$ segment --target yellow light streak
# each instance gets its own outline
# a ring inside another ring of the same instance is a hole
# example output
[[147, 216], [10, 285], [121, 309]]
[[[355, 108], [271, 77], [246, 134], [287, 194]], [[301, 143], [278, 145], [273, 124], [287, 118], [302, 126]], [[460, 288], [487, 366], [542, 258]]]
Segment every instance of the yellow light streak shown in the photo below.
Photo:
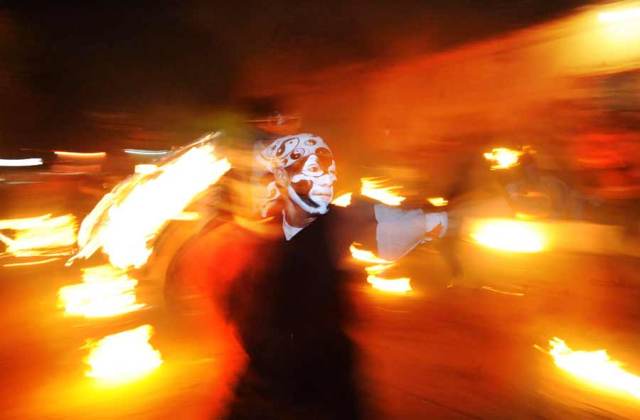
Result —
[[348, 207], [351, 203], [352, 198], [352, 194], [353, 193], [349, 192], [341, 195], [334, 199], [332, 202], [333, 205], [341, 207]]
[[54, 154], [58, 157], [63, 158], [70, 158], [87, 159], [91, 160], [96, 159], [102, 159], [106, 157], [106, 152], [93, 152], [89, 153], [81, 152], [56, 151], [55, 151], [54, 150]]
[[58, 305], [64, 308], [65, 315], [72, 316], [83, 316], [87, 318], [108, 317], [136, 311], [146, 306], [136, 302], [135, 288], [138, 282], [128, 276], [126, 272], [107, 265], [100, 266], [83, 269], [83, 283], [61, 287], [58, 293]]
[[586, 351], [574, 351], [561, 338], [555, 337], [549, 341], [550, 350], [548, 352], [553, 358], [555, 365], [576, 379], [597, 389], [628, 395], [640, 400], [640, 377], [624, 370], [621, 362], [611, 359], [606, 350]]
[[635, 8], [631, 8], [616, 10], [609, 11], [598, 13], [598, 19], [600, 22], [609, 24], [612, 23], [619, 23], [633, 21], [640, 21], [640, 8], [636, 7]]
[[435, 207], [440, 207], [445, 206], [448, 204], [448, 200], [442, 197], [431, 197], [426, 200], [432, 205]]
[[402, 187], [396, 186], [383, 187], [384, 180], [373, 178], [365, 178], [361, 178], [361, 193], [362, 195], [376, 200], [391, 206], [398, 206], [406, 199], [404, 197], [394, 192], [394, 191]]
[[3, 264], [3, 267], [12, 267], [27, 266], [40, 265], [49, 263], [55, 261], [60, 260], [60, 257], [54, 257], [50, 258], [47, 258], [43, 260], [39, 260], [27, 262], [11, 263], [9, 263]]
[[393, 279], [387, 279], [383, 278], [373, 275], [368, 275], [367, 280], [374, 288], [385, 292], [398, 293], [406, 293], [412, 290], [410, 283], [410, 278], [404, 277]]
[[546, 241], [543, 233], [533, 224], [521, 221], [517, 221], [508, 219], [488, 219], [482, 221], [476, 222], [472, 229], [471, 236], [477, 243], [487, 247], [499, 250], [520, 253], [535, 253], [540, 252], [544, 249]]
[[149, 340], [154, 330], [150, 325], [146, 324], [134, 329], [107, 336], [96, 342], [88, 342], [87, 347], [91, 350], [85, 361], [90, 367], [85, 373], [87, 377], [94, 378], [108, 384], [120, 384], [138, 379], [157, 369], [163, 362], [160, 352], [152, 347]]

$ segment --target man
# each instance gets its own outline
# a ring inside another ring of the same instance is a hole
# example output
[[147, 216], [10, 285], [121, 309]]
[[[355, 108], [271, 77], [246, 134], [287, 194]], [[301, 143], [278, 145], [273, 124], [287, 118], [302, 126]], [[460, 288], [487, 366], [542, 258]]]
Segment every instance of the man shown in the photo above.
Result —
[[[421, 242], [444, 236], [447, 226], [446, 213], [424, 213], [420, 210], [402, 210], [358, 199], [347, 208], [332, 207], [333, 186], [337, 178], [336, 165], [329, 147], [321, 137], [308, 134], [297, 134], [279, 138], [258, 152], [258, 160], [263, 169], [267, 187], [261, 203], [261, 220], [249, 220], [240, 217], [205, 234], [186, 248], [171, 274], [172, 279], [194, 279], [192, 267], [196, 263], [205, 272], [200, 281], [208, 284], [200, 289], [200, 295], [215, 295], [222, 304], [249, 359], [248, 364], [237, 385], [228, 415], [229, 419], [297, 419], [301, 418], [328, 419], [357, 419], [363, 416], [355, 375], [354, 347], [343, 329], [351, 317], [345, 285], [348, 277], [341, 263], [348, 258], [349, 245], [355, 241], [375, 247], [381, 257], [392, 260], [401, 257]], [[174, 286], [174, 293], [179, 294], [182, 286]]]

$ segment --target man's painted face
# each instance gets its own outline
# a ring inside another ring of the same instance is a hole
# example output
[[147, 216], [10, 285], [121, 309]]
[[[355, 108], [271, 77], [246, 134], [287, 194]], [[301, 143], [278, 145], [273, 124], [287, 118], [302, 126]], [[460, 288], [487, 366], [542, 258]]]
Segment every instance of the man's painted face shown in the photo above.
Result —
[[333, 185], [337, 179], [336, 174], [336, 166], [331, 153], [327, 148], [318, 148], [315, 153], [310, 155], [305, 159], [290, 167], [287, 171], [289, 175], [291, 188], [295, 194], [288, 193], [292, 200], [307, 212], [314, 214], [318, 213], [321, 214], [326, 213], [333, 198]]
[[260, 153], [259, 159], [266, 168], [273, 174], [278, 169], [283, 169], [287, 172], [289, 183], [287, 187], [288, 196], [293, 202], [305, 211], [311, 214], [325, 214], [333, 198], [333, 185], [336, 180], [336, 166], [331, 152], [328, 146], [321, 137], [308, 134], [297, 134], [297, 135], [279, 138], [274, 141]]

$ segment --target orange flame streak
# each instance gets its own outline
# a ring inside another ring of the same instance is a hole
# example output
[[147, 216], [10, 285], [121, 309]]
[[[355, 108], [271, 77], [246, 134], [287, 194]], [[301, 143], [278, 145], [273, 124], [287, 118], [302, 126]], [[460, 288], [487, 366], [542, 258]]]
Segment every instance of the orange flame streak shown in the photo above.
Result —
[[507, 148], [501, 148], [495, 148], [490, 152], [484, 153], [484, 158], [492, 163], [491, 170], [496, 170], [507, 169], [517, 165], [519, 163], [519, 159], [523, 152]]
[[640, 377], [624, 370], [622, 363], [611, 359], [606, 350], [589, 351], [574, 351], [560, 338], [555, 337], [549, 341], [550, 350], [548, 352], [553, 358], [555, 365], [583, 383], [598, 389], [629, 395], [640, 400]]
[[349, 248], [352, 256], [356, 260], [368, 263], [379, 264], [392, 264], [392, 262], [378, 257], [372, 252], [364, 249], [360, 249], [356, 247], [357, 243], [353, 243]]
[[152, 251], [151, 243], [166, 224], [179, 216], [195, 197], [220, 179], [232, 167], [227, 159], [219, 159], [215, 156], [213, 145], [207, 143], [201, 144], [207, 137], [185, 152], [160, 166], [150, 174], [137, 174], [117, 186], [103, 198], [82, 223], [78, 237], [78, 243], [82, 249], [68, 262], [78, 258], [88, 258], [100, 248], [108, 255], [111, 264], [119, 268], [140, 267], [145, 264]]
[[396, 293], [405, 293], [412, 290], [410, 283], [410, 278], [404, 277], [393, 279], [387, 279], [383, 278], [373, 275], [369, 275], [366, 280], [376, 289], [387, 292]]
[[88, 342], [87, 347], [91, 350], [85, 361], [90, 366], [85, 375], [110, 384], [117, 384], [138, 379], [158, 368], [163, 362], [160, 352], [152, 347], [149, 341], [154, 329], [148, 324], [119, 333], [107, 336], [96, 342]]
[[348, 207], [351, 203], [352, 198], [352, 194], [353, 193], [349, 192], [341, 195], [334, 199], [332, 202], [333, 205], [341, 207]]
[[17, 257], [68, 255], [76, 241], [76, 218], [70, 214], [54, 217], [49, 214], [38, 217], [0, 220], [0, 230], [15, 231], [13, 238], [8, 235], [0, 234], [0, 242], [5, 243], [7, 253]]
[[506, 251], [520, 253], [534, 253], [541, 252], [545, 247], [546, 242], [545, 235], [533, 224], [521, 221], [517, 221], [508, 219], [487, 219], [475, 223], [472, 228], [471, 236], [477, 243], [490, 248]]
[[123, 271], [108, 265], [83, 269], [83, 283], [61, 287], [58, 293], [58, 305], [64, 308], [65, 315], [74, 316], [83, 316], [87, 318], [114, 316], [139, 310], [146, 305], [136, 303], [135, 288], [138, 282], [130, 277]]
[[382, 187], [383, 180], [372, 178], [361, 178], [361, 194], [391, 206], [399, 206], [406, 198], [392, 191], [402, 187], [398, 186]]

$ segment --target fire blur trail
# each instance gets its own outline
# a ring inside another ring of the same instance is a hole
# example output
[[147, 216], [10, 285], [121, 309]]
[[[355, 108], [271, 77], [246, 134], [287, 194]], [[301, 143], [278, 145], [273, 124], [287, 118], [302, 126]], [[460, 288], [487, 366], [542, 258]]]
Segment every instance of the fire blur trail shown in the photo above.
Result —
[[113, 266], [124, 269], [141, 267], [145, 264], [152, 252], [151, 244], [164, 227], [172, 220], [180, 217], [186, 207], [193, 201], [196, 196], [218, 181], [232, 167], [226, 158], [218, 159], [215, 154], [213, 145], [205, 142], [213, 138], [210, 134], [185, 151], [151, 171], [135, 174], [117, 186], [101, 200], [91, 213], [82, 222], [78, 236], [79, 252], [70, 261], [88, 258], [101, 248]]
[[68, 255], [72, 254], [72, 249], [76, 241], [76, 231], [77, 225], [76, 218], [70, 214], [54, 217], [50, 214], [36, 217], [0, 220], [0, 242], [4, 243], [6, 247], [5, 255], [21, 258], [28, 257], [50, 257]]
[[[77, 259], [87, 259], [100, 249], [109, 258], [109, 264], [83, 269], [83, 283], [62, 287], [58, 294], [59, 304], [68, 316], [99, 317], [109, 317], [128, 313], [144, 308], [145, 304], [138, 302], [135, 289], [138, 281], [130, 276], [130, 270], [144, 266], [152, 253], [154, 241], [171, 220], [197, 220], [199, 214], [184, 211], [198, 196], [222, 177], [232, 167], [227, 159], [216, 157], [212, 141], [218, 134], [210, 134], [176, 152], [159, 164], [136, 167], [136, 173], [116, 186], [110, 193], [106, 194], [83, 221], [78, 236], [79, 251], [67, 262], [67, 266]], [[134, 380], [156, 369], [162, 362], [161, 354], [148, 343], [153, 329], [151, 325], [144, 325], [137, 328], [107, 336], [88, 345], [91, 351], [86, 361], [91, 368], [86, 375], [108, 383], [117, 384]]]
[[535, 224], [519, 221], [507, 219], [482, 219], [474, 222], [472, 226], [470, 235], [473, 240], [483, 246], [503, 251], [518, 253], [535, 253], [540, 252], [545, 248], [546, 242], [544, 233], [537, 228]]
[[83, 283], [63, 287], [58, 291], [59, 305], [64, 308], [65, 315], [72, 316], [83, 316], [87, 318], [115, 316], [135, 311], [146, 306], [136, 302], [135, 288], [138, 281], [129, 277], [127, 273], [108, 265], [83, 269]]
[[624, 370], [622, 363], [611, 359], [606, 350], [586, 351], [576, 351], [571, 349], [562, 339], [555, 337], [549, 341], [550, 350], [546, 352], [553, 358], [555, 365], [582, 383], [603, 391], [613, 392], [627, 395], [640, 400], [640, 377]]
[[399, 206], [406, 198], [394, 192], [401, 187], [399, 186], [395, 186], [383, 187], [384, 181], [385, 180], [373, 178], [365, 178], [361, 178], [361, 195], [374, 199], [390, 206]]
[[153, 348], [149, 342], [153, 329], [150, 325], [146, 324], [139, 327], [105, 337], [98, 341], [89, 341], [86, 347], [91, 350], [85, 361], [90, 368], [85, 375], [109, 384], [117, 384], [137, 379], [151, 372], [161, 365], [163, 361], [159, 351]]
[[375, 289], [389, 293], [405, 293], [411, 291], [410, 278], [406, 277], [392, 279], [388, 279], [380, 276], [380, 274], [395, 265], [392, 261], [386, 260], [377, 256], [371, 251], [357, 247], [358, 244], [353, 243], [350, 247], [351, 254], [354, 260], [368, 264], [365, 269], [368, 275], [366, 280]]

